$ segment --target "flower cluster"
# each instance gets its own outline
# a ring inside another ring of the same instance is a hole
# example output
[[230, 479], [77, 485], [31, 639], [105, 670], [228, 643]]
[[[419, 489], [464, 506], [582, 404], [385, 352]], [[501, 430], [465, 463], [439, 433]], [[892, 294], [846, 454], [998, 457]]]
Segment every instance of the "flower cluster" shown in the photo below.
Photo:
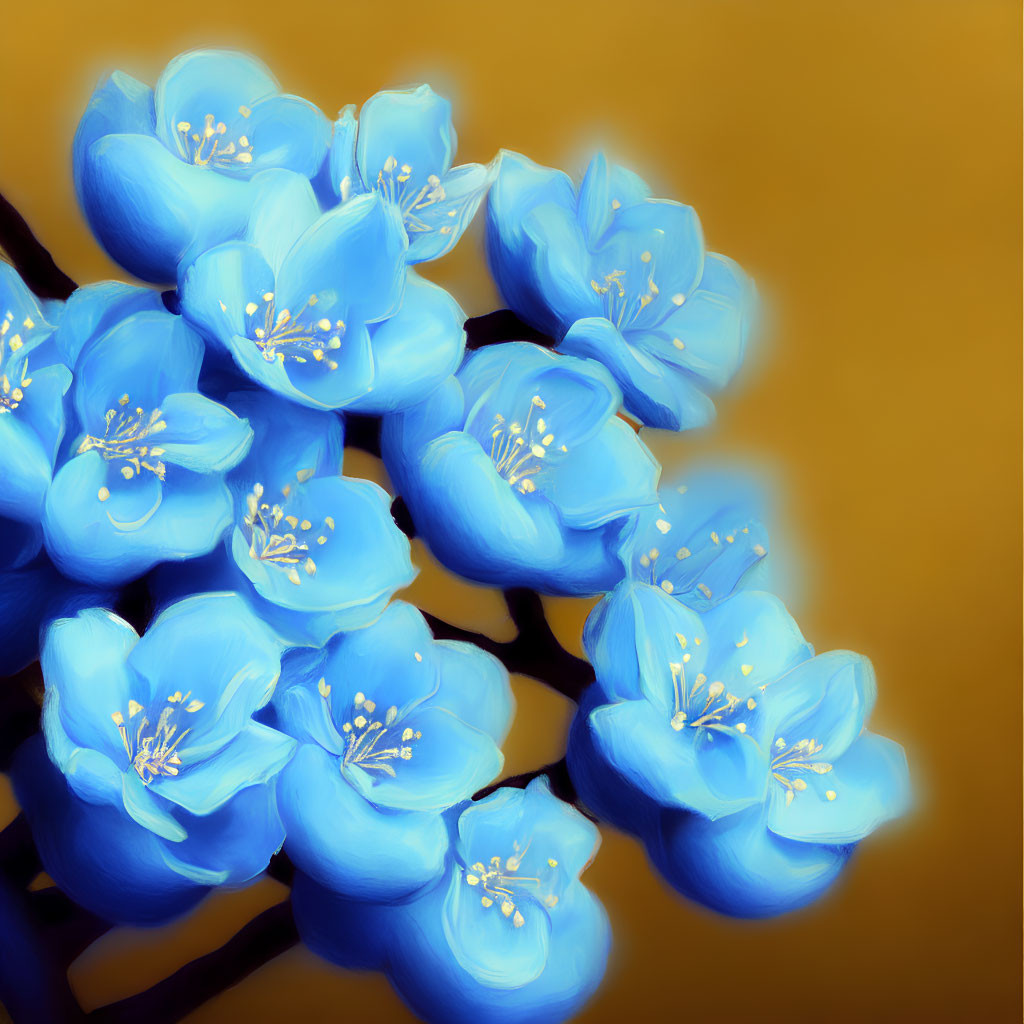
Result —
[[[40, 728], [14, 757], [15, 788], [47, 872], [81, 906], [110, 921], [154, 925], [188, 911], [215, 887], [244, 885], [284, 858], [294, 867], [293, 910], [303, 941], [335, 964], [383, 971], [414, 1011], [430, 1021], [556, 1022], [572, 1015], [600, 984], [611, 942], [604, 908], [579, 879], [600, 843], [591, 815], [638, 835], [670, 886], [733, 917], [768, 915], [800, 907], [831, 884], [859, 841], [909, 803], [902, 748], [864, 728], [876, 694], [870, 662], [848, 651], [815, 655], [779, 599], [757, 588], [769, 541], [751, 485], [727, 470], [695, 472], [666, 486], [643, 431], [700, 427], [743, 358], [754, 307], [753, 286], [732, 260], [707, 252], [692, 208], [653, 197], [638, 176], [595, 156], [578, 189], [566, 175], [505, 151], [493, 163], [457, 165], [450, 104], [427, 87], [381, 92], [335, 119], [281, 88], [264, 65], [242, 53], [197, 50], [173, 59], [153, 88], [117, 71], [97, 87], [74, 136], [74, 184], [96, 239], [127, 272], [166, 290], [111, 282], [81, 286], [64, 301], [37, 300], [13, 267], [0, 263], [0, 511], [0, 672], [10, 676], [39, 659], [45, 691]], [[592, 681], [578, 697], [564, 772], [499, 782], [514, 704], [501, 644], [472, 644], [395, 596], [415, 578], [409, 535], [418, 535], [446, 568], [476, 583], [599, 599], [584, 630]], [[474, 338], [455, 298], [414, 269], [449, 252], [484, 203], [490, 269], [519, 326], [506, 338]], [[372, 427], [394, 491], [343, 473], [346, 433], [364, 438]]]

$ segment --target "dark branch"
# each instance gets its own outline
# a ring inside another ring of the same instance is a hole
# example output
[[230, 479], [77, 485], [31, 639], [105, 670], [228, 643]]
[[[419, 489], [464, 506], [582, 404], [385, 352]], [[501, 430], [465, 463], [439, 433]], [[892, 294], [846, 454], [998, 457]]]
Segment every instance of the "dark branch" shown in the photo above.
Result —
[[34, 662], [19, 673], [0, 679], [0, 771], [7, 771], [14, 753], [22, 742], [38, 730], [42, 699], [43, 685], [39, 662]]
[[49, 253], [37, 239], [22, 216], [4, 196], [0, 194], [0, 245], [30, 290], [41, 298], [66, 299], [77, 287], [74, 281], [58, 268]]
[[510, 341], [529, 341], [547, 348], [553, 348], [556, 343], [553, 339], [532, 328], [524, 322], [511, 310], [501, 309], [485, 315], [468, 319], [464, 325], [467, 337], [466, 346], [470, 351], [492, 344]]
[[72, 963], [89, 945], [112, 928], [112, 924], [76, 904], [58, 888], [53, 887], [29, 893], [30, 906], [36, 921], [45, 928], [48, 946], [56, 962], [65, 965]]
[[344, 416], [345, 435], [344, 440], [346, 447], [352, 447], [379, 458], [381, 454], [380, 436], [381, 424], [381, 417], [350, 413]]
[[462, 640], [471, 642], [499, 658], [510, 672], [531, 676], [577, 703], [584, 690], [595, 679], [590, 663], [565, 650], [554, 635], [548, 624], [540, 596], [528, 588], [513, 588], [503, 592], [510, 615], [518, 630], [514, 641], [498, 642], [485, 635], [457, 627], [428, 613], [424, 614], [436, 638]]
[[13, 886], [24, 890], [43, 869], [27, 819], [20, 812], [0, 834], [0, 873]]
[[290, 902], [286, 900], [257, 916], [221, 948], [184, 966], [168, 978], [139, 994], [90, 1012], [87, 1019], [100, 1024], [132, 1024], [141, 1020], [149, 1024], [172, 1024], [297, 944], [299, 937], [292, 914]]

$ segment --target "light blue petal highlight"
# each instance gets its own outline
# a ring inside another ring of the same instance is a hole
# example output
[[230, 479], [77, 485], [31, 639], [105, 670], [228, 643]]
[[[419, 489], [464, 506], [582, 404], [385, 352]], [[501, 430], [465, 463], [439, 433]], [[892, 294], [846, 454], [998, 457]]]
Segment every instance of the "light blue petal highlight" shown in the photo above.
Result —
[[436, 95], [427, 84], [413, 90], [380, 92], [367, 101], [360, 112], [356, 156], [365, 187], [378, 189], [390, 199], [404, 206], [408, 205], [428, 182], [430, 176], [443, 177], [451, 166], [457, 142], [451, 118], [451, 103]]
[[367, 900], [395, 900], [409, 895], [440, 876], [449, 842], [441, 816], [419, 812], [391, 811], [374, 807], [342, 778], [337, 759], [313, 745], [304, 744], [282, 774], [279, 783], [280, 807], [287, 831], [287, 852], [297, 866], [332, 891]]
[[467, 164], [452, 169], [442, 180], [443, 197], [417, 209], [414, 220], [407, 216], [404, 221], [411, 240], [407, 256], [408, 263], [420, 263], [439, 258], [453, 249], [471, 222], [493, 181], [496, 173], [496, 165]]
[[161, 411], [169, 427], [160, 433], [159, 444], [167, 461], [197, 473], [223, 473], [237, 465], [248, 452], [253, 435], [247, 421], [238, 417], [228, 408], [194, 392], [168, 395], [161, 403]]
[[219, 809], [243, 788], [262, 784], [271, 780], [292, 757], [298, 745], [293, 739], [275, 730], [254, 722], [248, 722], [228, 744], [199, 763], [182, 769], [178, 776], [158, 776], [150, 785], [151, 791], [195, 815], [205, 816]]

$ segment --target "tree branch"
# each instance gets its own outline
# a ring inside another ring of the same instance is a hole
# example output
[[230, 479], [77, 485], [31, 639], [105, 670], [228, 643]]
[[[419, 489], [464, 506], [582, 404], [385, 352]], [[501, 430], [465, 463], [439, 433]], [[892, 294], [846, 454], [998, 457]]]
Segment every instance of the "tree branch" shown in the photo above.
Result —
[[501, 788], [524, 788], [535, 779], [541, 776], [547, 776], [553, 794], [563, 801], [577, 806], [587, 817], [591, 817], [588, 812], [579, 807], [578, 795], [569, 773], [565, 756], [557, 762], [523, 773], [508, 777], [483, 788], [473, 795], [473, 801], [482, 800]]
[[554, 348], [556, 344], [555, 340], [534, 329], [521, 320], [514, 312], [508, 309], [500, 309], [485, 315], [468, 319], [464, 325], [467, 337], [466, 346], [467, 350], [475, 350], [487, 345], [512, 341], [529, 341], [547, 348]]
[[50, 254], [37, 239], [22, 216], [4, 196], [0, 193], [0, 245], [28, 287], [36, 296], [46, 299], [67, 299], [77, 286], [75, 282], [57, 267]]
[[452, 639], [470, 642], [499, 658], [510, 672], [529, 675], [577, 703], [594, 676], [590, 663], [565, 650], [554, 635], [547, 621], [540, 595], [527, 588], [513, 588], [503, 592], [510, 615], [518, 631], [514, 640], [506, 642], [496, 641], [483, 634], [463, 629], [428, 613], [423, 613], [435, 636], [440, 639]]
[[100, 1024], [132, 1024], [141, 1020], [149, 1024], [172, 1024], [297, 944], [300, 938], [292, 915], [290, 900], [286, 900], [261, 913], [219, 949], [186, 965], [165, 980], [134, 996], [92, 1011], [86, 1020]]

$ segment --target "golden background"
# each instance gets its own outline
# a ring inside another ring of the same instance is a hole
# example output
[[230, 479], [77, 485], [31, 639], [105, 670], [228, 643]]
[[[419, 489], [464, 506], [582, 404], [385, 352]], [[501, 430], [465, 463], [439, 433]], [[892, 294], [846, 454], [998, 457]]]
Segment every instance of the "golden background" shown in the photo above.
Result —
[[[461, 160], [487, 160], [502, 146], [578, 173], [597, 142], [650, 179], [658, 193], [696, 206], [710, 247], [736, 257], [756, 278], [768, 304], [770, 331], [734, 388], [719, 401], [719, 422], [710, 434], [651, 442], [666, 462], [728, 452], [769, 468], [778, 485], [787, 547], [803, 566], [793, 610], [816, 648], [853, 647], [874, 659], [881, 691], [873, 726], [906, 744], [917, 793], [916, 813], [865, 843], [834, 891], [815, 907], [779, 920], [752, 924], [720, 919], [682, 902], [658, 881], [635, 842], [610, 830], [587, 877], [614, 921], [615, 947], [605, 985], [580, 1019], [593, 1022], [656, 1014], [668, 1020], [1020, 1020], [1020, 405], [1020, 4], [993, 0], [679, 0], [675, 2], [357, 3], [184, 0], [171, 4], [13, 0], [5, 5], [0, 115], [0, 185], [70, 275], [83, 282], [119, 274], [91, 240], [74, 200], [68, 155], [74, 126], [99, 75], [117, 66], [151, 83], [169, 58], [190, 45], [217, 44], [251, 49], [270, 64], [286, 89], [308, 97], [329, 113], [382, 89], [427, 80], [455, 101]], [[271, 881], [209, 900], [191, 920], [154, 932], [121, 930], [100, 941], [71, 968], [72, 985], [86, 1008], [131, 994], [218, 945], [284, 891]], [[408, 1020], [381, 977], [345, 974], [295, 949], [195, 1013], [188, 1021]], [[520, 712], [508, 749], [508, 770], [524, 770], [558, 756], [568, 711], [561, 699], [517, 678]], [[417, 544], [422, 573], [409, 598], [465, 625], [507, 636], [500, 599], [445, 580]], [[475, 315], [496, 306], [475, 229], [454, 253], [429, 269]], [[549, 602], [564, 642], [575, 644], [586, 607], [579, 601]], [[16, 813], [2, 778], [0, 824]], [[375, 472], [367, 459], [352, 459], [349, 473]]]

